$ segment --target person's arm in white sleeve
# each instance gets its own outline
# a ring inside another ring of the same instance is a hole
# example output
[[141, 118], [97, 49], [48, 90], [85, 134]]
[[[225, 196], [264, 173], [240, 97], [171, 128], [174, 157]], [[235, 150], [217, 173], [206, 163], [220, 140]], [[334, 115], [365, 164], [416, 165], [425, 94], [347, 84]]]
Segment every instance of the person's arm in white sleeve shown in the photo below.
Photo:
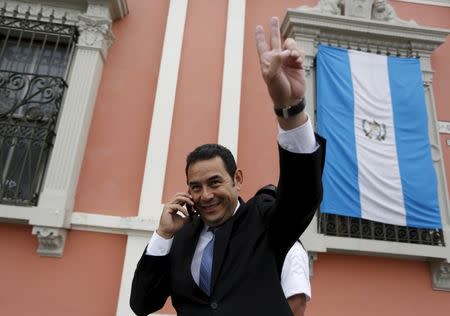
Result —
[[173, 239], [173, 237], [169, 239], [166, 239], [162, 237], [156, 232], [155, 232], [148, 243], [145, 254], [148, 255], [158, 256], [162, 256], [167, 255], [170, 251], [172, 245]]
[[307, 154], [316, 151], [319, 145], [316, 141], [313, 129], [310, 119], [308, 115], [307, 121], [303, 124], [293, 129], [287, 130], [282, 129], [279, 125], [278, 132], [278, 141], [281, 147], [291, 152], [298, 153], [303, 153]]
[[292, 311], [295, 316], [303, 316], [306, 309], [306, 303], [311, 299], [311, 288], [309, 278], [309, 262], [307, 254], [303, 247], [297, 242], [296, 242], [287, 254], [283, 265], [281, 277], [281, 284], [284, 292]]

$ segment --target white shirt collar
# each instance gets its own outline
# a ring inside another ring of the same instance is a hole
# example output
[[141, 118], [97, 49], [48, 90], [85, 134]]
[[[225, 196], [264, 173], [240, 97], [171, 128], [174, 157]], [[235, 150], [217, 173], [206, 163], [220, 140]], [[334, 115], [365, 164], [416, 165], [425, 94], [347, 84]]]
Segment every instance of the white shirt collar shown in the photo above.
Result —
[[[233, 216], [235, 215], [237, 211], [240, 206], [240, 203], [238, 199], [237, 204], [237, 205], [232, 215]], [[205, 224], [204, 225], [204, 226], [202, 230], [203, 232], [207, 232], [210, 226], [209, 226]]]

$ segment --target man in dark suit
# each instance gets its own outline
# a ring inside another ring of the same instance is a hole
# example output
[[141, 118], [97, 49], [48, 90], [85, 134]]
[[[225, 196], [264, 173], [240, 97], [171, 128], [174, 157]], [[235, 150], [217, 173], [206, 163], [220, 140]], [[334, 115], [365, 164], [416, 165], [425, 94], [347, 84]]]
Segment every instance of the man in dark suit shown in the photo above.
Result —
[[292, 315], [280, 284], [280, 275], [283, 262], [287, 252], [309, 224], [322, 198], [322, 188], [321, 179], [324, 155], [324, 142], [319, 136], [315, 137], [308, 117], [304, 110], [305, 79], [303, 65], [303, 57], [294, 40], [288, 39], [281, 45], [278, 18], [271, 18], [270, 45], [266, 41], [262, 26], [256, 27], [256, 39], [262, 74], [275, 107], [279, 128], [280, 176], [276, 195], [260, 192], [246, 203], [237, 196], [243, 181], [243, 173], [237, 166], [231, 153], [224, 147], [214, 144], [200, 146], [188, 155], [186, 166], [188, 193], [177, 193], [171, 201], [164, 206], [158, 229], [154, 233], [137, 266], [132, 286], [130, 304], [136, 315], [146, 315], [161, 308], [170, 295], [178, 315], [218, 315], [222, 316], [257, 315]]

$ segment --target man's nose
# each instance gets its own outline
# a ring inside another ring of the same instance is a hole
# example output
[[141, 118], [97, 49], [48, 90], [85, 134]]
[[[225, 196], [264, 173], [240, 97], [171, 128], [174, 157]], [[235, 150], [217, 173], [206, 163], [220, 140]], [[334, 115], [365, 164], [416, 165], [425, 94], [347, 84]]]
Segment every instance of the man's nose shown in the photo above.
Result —
[[213, 194], [211, 190], [207, 187], [202, 190], [201, 199], [204, 200], [211, 200], [209, 199], [213, 198]]

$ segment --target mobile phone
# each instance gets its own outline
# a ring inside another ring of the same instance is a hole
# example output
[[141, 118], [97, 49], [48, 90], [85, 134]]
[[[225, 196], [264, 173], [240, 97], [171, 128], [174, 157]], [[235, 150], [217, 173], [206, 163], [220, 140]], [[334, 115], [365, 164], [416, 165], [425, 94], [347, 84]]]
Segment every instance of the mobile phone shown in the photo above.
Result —
[[189, 215], [189, 216], [192, 221], [197, 214], [197, 212], [195, 210], [190, 204], [186, 203], [185, 205]]

